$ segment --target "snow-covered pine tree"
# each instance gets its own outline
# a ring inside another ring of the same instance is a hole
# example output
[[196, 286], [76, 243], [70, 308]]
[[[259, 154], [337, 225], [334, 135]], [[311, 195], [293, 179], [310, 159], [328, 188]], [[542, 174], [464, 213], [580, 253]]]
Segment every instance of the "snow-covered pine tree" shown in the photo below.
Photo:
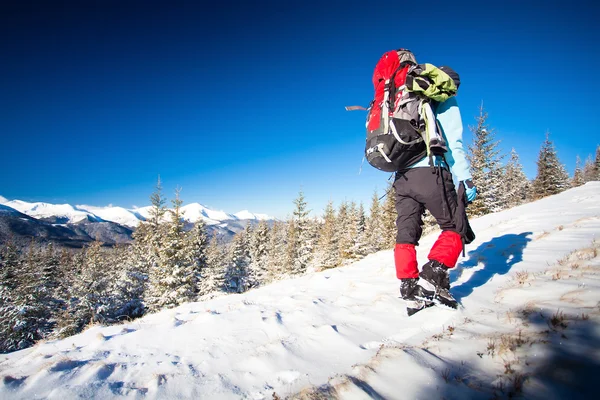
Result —
[[267, 257], [267, 280], [268, 282], [280, 279], [286, 275], [285, 263], [287, 246], [286, 243], [287, 231], [284, 223], [280, 221], [274, 221], [268, 234]]
[[590, 154], [586, 160], [583, 170], [583, 177], [584, 183], [585, 183], [596, 180], [597, 174], [597, 173], [594, 160], [592, 158]]
[[581, 160], [579, 156], [580, 155], [577, 155], [576, 160], [576, 164], [572, 180], [571, 181], [571, 187], [576, 187], [581, 186], [585, 183], [583, 170], [581, 164]]
[[79, 333], [84, 325], [80, 320], [80, 310], [78, 309], [80, 304], [80, 298], [84, 293], [82, 287], [83, 285], [81, 276], [85, 266], [86, 258], [86, 248], [71, 255], [68, 260], [68, 268], [66, 263], [65, 254], [63, 253], [61, 259], [61, 265], [64, 271], [63, 274], [64, 278], [66, 305], [60, 312], [57, 321], [53, 334], [56, 338], [64, 338]]
[[87, 246], [83, 251], [76, 256], [74, 261], [78, 273], [71, 279], [69, 293], [71, 297], [66, 309], [60, 316], [57, 323], [56, 335], [61, 338], [79, 333], [87, 325], [95, 322], [108, 323], [113, 321], [111, 313], [116, 309], [115, 300], [113, 296], [112, 283], [116, 281], [117, 277], [115, 269], [110, 263], [106, 253], [102, 247], [103, 243], [96, 241]]
[[487, 123], [488, 113], [484, 110], [483, 101], [479, 109], [479, 114], [476, 118], [477, 124], [469, 127], [473, 134], [473, 143], [468, 147], [469, 151], [467, 157], [470, 163], [473, 181], [477, 188], [478, 196], [468, 208], [468, 214], [475, 216], [484, 215], [493, 212], [499, 211], [505, 208], [503, 191], [505, 187], [503, 180], [504, 174], [501, 162], [503, 157], [500, 153], [499, 146], [499, 141], [495, 140], [495, 131], [489, 127]]
[[65, 306], [66, 301], [64, 288], [61, 287], [61, 281], [64, 276], [61, 270], [59, 254], [56, 250], [53, 243], [49, 242], [45, 247], [38, 250], [33, 264], [29, 272], [31, 279], [31, 284], [29, 288], [25, 288], [29, 293], [30, 299], [35, 302], [38, 309], [36, 317], [37, 329], [42, 337], [46, 337], [50, 335], [53, 329], [57, 319], [59, 311]]
[[292, 217], [289, 222], [288, 227], [287, 247], [286, 256], [287, 268], [292, 275], [297, 275], [302, 274], [306, 271], [313, 253], [314, 241], [314, 233], [311, 229], [311, 224], [308, 216], [310, 212], [307, 208], [307, 204], [302, 191], [300, 191], [298, 196], [294, 201], [295, 207]]
[[206, 267], [201, 270], [201, 278], [197, 281], [198, 289], [198, 295], [199, 299], [211, 298], [225, 291], [225, 279], [226, 259], [224, 246], [219, 245], [217, 233], [215, 232], [212, 237], [206, 250]]
[[[56, 282], [56, 278], [45, 274], [43, 259], [45, 255], [44, 250], [38, 248], [37, 244], [32, 240], [26, 255], [22, 254], [22, 261], [18, 263], [20, 267], [16, 276], [16, 285], [12, 293], [13, 301], [19, 312], [10, 324], [13, 328], [14, 337], [18, 339], [20, 348], [26, 347], [47, 336], [52, 332], [53, 312], [55, 308], [53, 292], [56, 286], [51, 283]], [[42, 285], [45, 283], [51, 285], [48, 290]]]
[[554, 146], [547, 131], [545, 140], [541, 147], [537, 163], [537, 175], [532, 184], [532, 195], [533, 199], [539, 199], [551, 195], [559, 193], [567, 189], [569, 185], [569, 177], [565, 169], [564, 165], [560, 163]]
[[166, 201], [162, 194], [162, 184], [159, 175], [155, 189], [150, 198], [151, 202], [151, 208], [149, 211], [150, 215], [148, 221], [156, 230], [158, 228], [161, 222], [163, 222], [164, 217], [167, 211], [167, 209], [165, 205]]
[[24, 270], [24, 263], [19, 248], [11, 241], [0, 245], [0, 353], [8, 352], [22, 349], [31, 346], [38, 339], [33, 326], [28, 311], [27, 300], [23, 294], [21, 279], [22, 281]]
[[367, 235], [367, 217], [365, 213], [365, 207], [362, 202], [358, 205], [358, 209], [356, 213], [356, 219], [355, 223], [356, 227], [356, 234], [354, 238], [354, 243], [352, 246], [352, 252], [356, 258], [361, 258], [369, 254], [368, 250]]
[[186, 240], [186, 249], [183, 251], [188, 258], [187, 262], [189, 263], [194, 272], [196, 284], [195, 287], [194, 297], [198, 297], [201, 285], [200, 282], [203, 276], [203, 271], [207, 269], [207, 250], [209, 243], [206, 229], [206, 225], [203, 218], [199, 218], [195, 223], [192, 229], [187, 233]]
[[241, 293], [247, 291], [249, 286], [248, 277], [248, 272], [249, 257], [247, 236], [245, 231], [241, 231], [235, 235], [229, 249], [227, 256], [227, 266], [225, 272], [225, 287], [227, 292], [234, 293]]
[[150, 311], [157, 311], [166, 308], [170, 308], [195, 300], [196, 284], [196, 277], [194, 268], [186, 251], [186, 235], [181, 207], [182, 203], [179, 194], [181, 189], [176, 189], [176, 197], [173, 201], [173, 209], [169, 210], [171, 215], [171, 221], [164, 223], [165, 231], [164, 237], [159, 241], [158, 256], [155, 265], [150, 269], [149, 278], [149, 287], [147, 291], [146, 303]]
[[518, 154], [514, 148], [511, 151], [511, 157], [505, 168], [504, 181], [505, 182], [504, 187], [505, 204], [507, 208], [510, 208], [525, 203], [530, 189], [529, 190], [530, 183], [523, 171], [522, 165], [521, 165]]
[[351, 230], [352, 219], [351, 219], [349, 203], [343, 200], [338, 208], [335, 231], [338, 237], [338, 251], [340, 258], [340, 263], [342, 264], [353, 257], [351, 253], [353, 244], [353, 233]]
[[148, 309], [148, 304], [154, 302], [150, 298], [150, 275], [151, 271], [157, 272], [159, 265], [159, 254], [162, 250], [165, 241], [166, 225], [163, 224], [167, 210], [165, 205], [166, 201], [162, 194], [162, 185], [159, 175], [155, 190], [150, 196], [151, 206], [148, 220], [140, 223], [133, 234], [133, 243], [128, 264], [131, 270], [122, 277], [126, 286], [131, 285], [130, 290], [143, 293], [142, 304], [144, 304], [144, 310]]
[[340, 263], [341, 258], [339, 252], [339, 237], [337, 227], [336, 216], [332, 201], [330, 200], [326, 206], [320, 227], [317, 244], [315, 252], [315, 266], [317, 270], [332, 268], [338, 266]]
[[367, 247], [369, 253], [373, 253], [383, 249], [385, 246], [386, 239], [384, 235], [384, 230], [381, 206], [376, 190], [373, 194], [370, 209], [370, 214], [367, 220]]
[[113, 319], [118, 320], [128, 320], [140, 317], [145, 313], [145, 306], [143, 300], [148, 277], [147, 270], [144, 264], [137, 263], [139, 259], [135, 254], [139, 249], [136, 242], [132, 245], [127, 247], [119, 245], [115, 246], [110, 254], [111, 264], [117, 266], [116, 271], [116, 279], [112, 286], [112, 293], [115, 308], [112, 314]]
[[249, 240], [249, 253], [250, 257], [249, 276], [250, 287], [256, 287], [264, 284], [267, 279], [267, 268], [269, 229], [267, 222], [262, 219], [253, 230], [252, 228]]
[[386, 191], [386, 196], [382, 208], [381, 218], [382, 216], [383, 238], [384, 249], [390, 249], [394, 247], [396, 239], [396, 226], [397, 212], [395, 206], [395, 198], [396, 194], [393, 186], [393, 182], [391, 182]]

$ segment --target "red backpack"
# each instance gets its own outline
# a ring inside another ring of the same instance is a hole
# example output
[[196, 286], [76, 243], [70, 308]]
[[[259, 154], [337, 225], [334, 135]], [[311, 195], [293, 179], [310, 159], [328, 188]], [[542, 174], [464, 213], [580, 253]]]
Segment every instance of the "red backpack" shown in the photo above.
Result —
[[409, 70], [417, 65], [414, 55], [410, 51], [403, 49], [386, 52], [380, 59], [376, 65], [373, 76], [375, 95], [370, 105], [367, 120], [367, 137], [365, 149], [365, 156], [370, 165], [378, 169], [389, 172], [393, 172], [409, 167], [424, 158], [427, 154], [427, 148], [423, 134], [426, 125], [420, 115], [421, 109], [420, 97], [406, 89], [405, 81]]

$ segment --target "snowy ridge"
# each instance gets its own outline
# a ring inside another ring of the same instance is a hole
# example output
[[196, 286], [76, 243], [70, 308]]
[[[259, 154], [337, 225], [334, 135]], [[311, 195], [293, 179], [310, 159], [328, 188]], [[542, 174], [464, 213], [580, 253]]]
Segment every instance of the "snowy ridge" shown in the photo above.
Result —
[[239, 219], [258, 220], [256, 221], [267, 220], [273, 219], [272, 218], [265, 214], [254, 214], [247, 210], [244, 210], [234, 214], [235, 217]]
[[100, 221], [101, 219], [91, 213], [85, 211], [79, 210], [68, 204], [53, 204], [40, 202], [30, 203], [18, 200], [13, 200], [5, 203], [4, 204], [34, 218], [40, 219], [54, 217], [66, 219], [67, 222], [76, 223], [85, 220]]
[[[0, 203], [17, 210], [36, 219], [51, 218], [61, 219], [63, 223], [75, 223], [86, 220], [99, 222], [104, 221], [112, 222], [134, 228], [138, 226], [140, 222], [149, 219], [151, 206], [129, 209], [113, 206], [101, 207], [85, 205], [78, 205], [74, 207], [68, 204], [56, 204], [37, 202], [33, 203], [17, 200], [10, 201], [0, 196]], [[274, 219], [264, 214], [255, 214], [245, 211], [235, 214], [230, 214], [223, 211], [214, 210], [197, 203], [192, 203], [182, 207], [183, 219], [188, 222], [195, 224], [201, 217], [207, 225], [217, 225], [227, 221], [236, 220], [269, 220]], [[165, 220], [169, 218], [169, 214], [165, 214]]]
[[76, 209], [95, 215], [103, 220], [117, 223], [129, 227], [137, 227], [141, 221], [136, 214], [131, 211], [121, 207], [99, 207], [83, 205], [77, 205]]
[[[600, 183], [594, 182], [561, 194], [471, 221], [478, 238], [467, 247], [467, 256], [451, 274], [452, 290], [463, 306], [456, 312], [433, 307], [407, 318], [404, 304], [399, 298], [392, 251], [382, 251], [350, 265], [283, 281], [238, 295], [231, 295], [166, 310], [126, 324], [106, 327], [97, 325], [74, 337], [44, 342], [32, 348], [0, 356], [0, 398], [72, 398], [83, 397], [99, 399], [150, 397], [167, 398], [272, 399], [302, 393], [308, 398], [376, 399], [423, 398], [471, 398], [514, 397], [521, 394], [526, 398], [571, 398], [574, 394], [589, 395], [600, 360], [597, 350], [600, 339], [600, 310], [597, 306], [600, 283], [600, 243], [597, 239], [600, 234]], [[418, 254], [421, 266], [437, 236], [434, 232], [421, 240]], [[557, 309], [569, 316], [564, 320]]]

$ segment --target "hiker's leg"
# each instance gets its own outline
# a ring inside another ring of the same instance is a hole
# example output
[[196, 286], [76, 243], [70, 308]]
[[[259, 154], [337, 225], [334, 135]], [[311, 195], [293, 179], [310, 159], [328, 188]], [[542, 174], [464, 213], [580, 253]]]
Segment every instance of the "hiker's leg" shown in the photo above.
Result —
[[434, 244], [428, 256], [428, 260], [435, 260], [450, 268], [454, 267], [462, 250], [462, 240], [456, 229], [453, 216], [455, 215], [457, 206], [457, 197], [451, 174], [447, 170], [443, 170], [438, 174], [432, 174], [431, 179], [427, 179], [428, 185], [428, 189], [427, 198], [423, 200], [426, 207], [435, 218], [442, 231], [437, 240]]
[[395, 204], [397, 213], [396, 228], [397, 226], [396, 244], [394, 250], [394, 256], [396, 271], [397, 279], [417, 278], [419, 275], [415, 246], [417, 245], [422, 233], [422, 218], [423, 206], [408, 194], [406, 182], [400, 179], [394, 183], [395, 195]]

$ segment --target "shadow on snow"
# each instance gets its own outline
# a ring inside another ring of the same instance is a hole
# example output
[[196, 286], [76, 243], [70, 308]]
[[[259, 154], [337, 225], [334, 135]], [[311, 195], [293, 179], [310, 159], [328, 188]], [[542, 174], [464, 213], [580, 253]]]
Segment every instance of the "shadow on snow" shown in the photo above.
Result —
[[472, 276], [465, 282], [452, 288], [452, 294], [459, 301], [472, 293], [474, 289], [483, 285], [489, 281], [495, 274], [504, 275], [511, 269], [513, 265], [522, 261], [523, 251], [531, 239], [532, 232], [526, 232], [519, 234], [507, 234], [493, 239], [480, 245], [477, 249], [469, 252], [469, 259], [461, 263], [458, 268], [452, 270], [450, 275], [451, 281], [456, 280], [463, 270], [476, 267], [482, 263], [482, 268], [474, 272]]

